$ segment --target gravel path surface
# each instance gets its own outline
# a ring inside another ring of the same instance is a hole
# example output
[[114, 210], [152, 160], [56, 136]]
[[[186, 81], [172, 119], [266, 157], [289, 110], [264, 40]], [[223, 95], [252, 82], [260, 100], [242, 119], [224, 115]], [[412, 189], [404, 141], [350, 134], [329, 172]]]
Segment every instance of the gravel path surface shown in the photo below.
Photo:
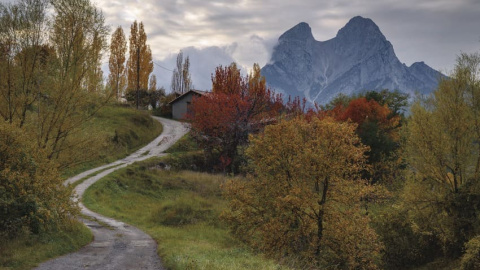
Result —
[[[94, 235], [94, 241], [77, 252], [68, 254], [40, 264], [36, 269], [47, 270], [92, 269], [164, 269], [157, 254], [157, 244], [151, 237], [134, 227], [119, 221], [98, 214], [89, 210], [80, 201], [81, 212], [99, 223], [89, 220], [81, 219], [92, 231]], [[78, 198], [81, 198], [85, 190], [95, 182], [114, 171], [126, 166], [134, 162], [143, 160], [155, 156], [166, 155], [162, 153], [189, 131], [186, 124], [158, 117], [153, 117], [162, 123], [163, 127], [162, 134], [146, 146], [125, 158], [109, 164], [84, 172], [65, 181], [66, 184], [75, 182], [93, 173], [104, 170], [98, 174], [86, 180], [75, 188]]]

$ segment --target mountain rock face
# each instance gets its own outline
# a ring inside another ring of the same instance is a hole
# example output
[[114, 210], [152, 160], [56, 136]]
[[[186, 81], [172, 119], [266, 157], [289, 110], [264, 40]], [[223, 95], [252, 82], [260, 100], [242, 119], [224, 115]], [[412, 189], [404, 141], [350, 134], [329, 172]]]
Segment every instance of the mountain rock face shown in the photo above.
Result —
[[272, 55], [270, 63], [264, 66], [261, 71], [270, 87], [288, 96], [305, 98], [312, 103], [325, 104], [340, 93], [350, 95], [368, 90], [397, 89], [413, 96], [415, 92], [426, 94], [431, 92], [438, 86], [438, 81], [443, 75], [422, 62], [417, 62], [408, 67], [399, 61], [394, 52], [392, 44], [387, 40], [378, 27], [372, 20], [357, 16], [351, 19], [343, 28], [339, 30], [335, 38], [321, 42], [314, 39], [309, 25], [302, 22], [281, 35]]

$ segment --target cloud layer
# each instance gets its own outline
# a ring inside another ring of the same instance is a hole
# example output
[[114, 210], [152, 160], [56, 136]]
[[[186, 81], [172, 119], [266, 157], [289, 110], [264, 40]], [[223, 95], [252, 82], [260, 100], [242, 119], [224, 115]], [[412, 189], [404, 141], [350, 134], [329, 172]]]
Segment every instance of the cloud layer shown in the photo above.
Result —
[[[309, 23], [316, 39], [321, 41], [333, 38], [338, 30], [347, 23], [350, 18], [357, 15], [370, 18], [378, 25], [383, 33], [392, 43], [399, 59], [408, 65], [417, 61], [424, 61], [431, 66], [444, 72], [451, 71], [458, 53], [480, 51], [480, 2], [476, 0], [382, 0], [340, 0], [336, 1], [314, 0], [291, 1], [287, 0], [237, 0], [227, 1], [215, 0], [211, 1], [197, 0], [150, 0], [134, 1], [118, 0], [114, 1], [96, 0], [95, 4], [103, 10], [107, 23], [114, 28], [120, 24], [128, 35], [130, 25], [134, 20], [143, 21], [155, 60], [169, 66], [169, 61], [179, 50], [187, 48], [191, 54], [192, 66], [204, 72], [217, 62], [223, 64], [234, 59], [242, 66], [251, 67], [255, 61], [262, 66], [267, 62], [276, 40], [281, 34], [301, 21]], [[193, 81], [195, 85], [204, 88], [204, 81], [210, 81], [202, 76]], [[156, 67], [159, 77], [166, 76]], [[200, 53], [206, 53], [205, 57], [200, 57]]]

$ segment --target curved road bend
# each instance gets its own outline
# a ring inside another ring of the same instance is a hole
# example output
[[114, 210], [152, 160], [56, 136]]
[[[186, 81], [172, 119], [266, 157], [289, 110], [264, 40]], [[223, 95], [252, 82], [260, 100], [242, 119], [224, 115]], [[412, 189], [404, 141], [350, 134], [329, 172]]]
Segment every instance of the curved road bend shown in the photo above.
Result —
[[[155, 241], [148, 235], [136, 228], [124, 223], [101, 215], [91, 211], [80, 202], [81, 213], [99, 221], [99, 223], [89, 220], [81, 219], [92, 231], [94, 235], [94, 241], [76, 252], [65, 255], [40, 264], [36, 269], [45, 270], [90, 269], [157, 269], [163, 269], [160, 259], [157, 254], [157, 246]], [[86, 180], [75, 188], [78, 198], [82, 197], [87, 188], [100, 179], [114, 171], [126, 166], [134, 162], [139, 161], [155, 156], [162, 156], [164, 151], [170, 147], [188, 131], [186, 124], [158, 117], [153, 117], [163, 124], [163, 133], [146, 146], [127, 157], [117, 161], [82, 173], [66, 180], [65, 184], [72, 183], [100, 170], [108, 169]], [[108, 224], [107, 228], [100, 224]]]

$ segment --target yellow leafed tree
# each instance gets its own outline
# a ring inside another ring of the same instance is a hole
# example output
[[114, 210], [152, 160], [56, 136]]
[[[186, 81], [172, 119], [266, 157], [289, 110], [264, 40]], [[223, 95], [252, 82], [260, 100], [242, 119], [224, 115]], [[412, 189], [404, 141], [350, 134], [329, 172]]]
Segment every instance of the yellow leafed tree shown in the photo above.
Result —
[[89, 146], [97, 143], [95, 134], [82, 134], [84, 125], [108, 99], [108, 95], [102, 92], [103, 84], [100, 66], [102, 54], [106, 48], [106, 37], [108, 29], [104, 24], [103, 14], [88, 0], [20, 0], [13, 3], [0, 3], [0, 181], [0, 236], [13, 236], [25, 228], [34, 233], [56, 227], [66, 223], [78, 213], [74, 202], [70, 201], [71, 189], [64, 186], [58, 170], [83, 161], [99, 150]]
[[121, 26], [119, 26], [112, 35], [110, 47], [109, 70], [110, 70], [109, 79], [109, 84], [116, 96], [117, 101], [121, 97], [126, 86], [125, 68], [126, 52], [127, 47], [126, 39], [125, 35]]
[[355, 134], [355, 125], [348, 123], [340, 123], [328, 118], [322, 120], [315, 118], [310, 122], [302, 118], [297, 118], [290, 121], [283, 121], [276, 125], [267, 126], [263, 134], [250, 138], [251, 144], [247, 151], [253, 173], [246, 181], [232, 180], [225, 185], [225, 194], [230, 202], [230, 210], [223, 215], [236, 235], [254, 247], [276, 258], [292, 258], [300, 261], [308, 267], [326, 268], [335, 266], [341, 269], [374, 269], [381, 249], [376, 233], [368, 226], [369, 218], [361, 209], [361, 197], [372, 190], [359, 177], [359, 173], [364, 169], [366, 160], [364, 154], [367, 148], [361, 145], [359, 138]]
[[149, 86], [149, 92], [152, 92], [157, 91], [157, 80], [155, 75], [154, 74], [150, 77]]
[[31, 122], [29, 129], [34, 131], [39, 147], [47, 150], [48, 158], [60, 160], [62, 166], [70, 166], [76, 159], [86, 151], [79, 151], [90, 139], [83, 136], [77, 136], [81, 131], [82, 126], [99, 108], [108, 97], [95, 90], [102, 79], [99, 69], [102, 52], [106, 49], [106, 37], [109, 29], [104, 25], [104, 18], [101, 12], [91, 4], [89, 0], [56, 0], [51, 2], [55, 13], [50, 32], [50, 41], [56, 53], [49, 60], [49, 76], [45, 78], [46, 84], [41, 90], [39, 101], [36, 112], [31, 116], [40, 118]]
[[75, 203], [70, 199], [71, 189], [63, 185], [63, 180], [56, 169], [56, 164], [47, 158], [45, 151], [38, 149], [33, 141], [27, 136], [23, 130], [13, 125], [0, 120], [0, 238], [15, 237], [24, 227], [35, 234], [42, 231], [60, 226], [77, 214], [78, 210]]
[[409, 180], [406, 184], [403, 193], [403, 202], [411, 220], [412, 226], [416, 231], [425, 235], [431, 235], [438, 239], [446, 256], [453, 258], [463, 253], [464, 245], [468, 240], [477, 234], [479, 230], [478, 221], [480, 215], [477, 209], [480, 202], [480, 142], [480, 54], [462, 54], [458, 59], [454, 72], [451, 76], [440, 81], [438, 88], [430, 97], [416, 102], [412, 105], [411, 111], [412, 115], [407, 126], [408, 135], [406, 145], [409, 164], [413, 169]]
[[417, 101], [412, 107], [412, 117], [408, 124], [409, 137], [407, 145], [410, 164], [416, 169], [418, 176], [437, 182], [438, 186], [453, 193], [458, 193], [460, 187], [470, 181], [476, 181], [480, 176], [480, 115], [480, 54], [468, 55], [463, 53], [459, 59], [454, 73], [451, 78], [441, 80], [438, 89], [428, 99]]
[[145, 32], [143, 23], [141, 22], [138, 24], [136, 20], [131, 26], [131, 31], [129, 43], [129, 57], [127, 63], [127, 91], [136, 91], [137, 87], [142, 90], [147, 90], [148, 88], [149, 77], [153, 70], [152, 54], [149, 45], [146, 44], [147, 40], [147, 36]]
[[[100, 66], [103, 51], [106, 49], [106, 36], [108, 29], [104, 24], [104, 18], [100, 11], [91, 4], [89, 0], [22, 0], [17, 3], [7, 4], [0, 4], [0, 49], [5, 53], [0, 54], [0, 116], [11, 124], [22, 127], [31, 134], [38, 146], [46, 152], [48, 158], [57, 160], [62, 168], [78, 162], [88, 155], [87, 151], [78, 151], [90, 140], [78, 135], [82, 126], [99, 108], [109, 97], [100, 91], [103, 87]], [[47, 23], [47, 10], [51, 8], [52, 19]]]

